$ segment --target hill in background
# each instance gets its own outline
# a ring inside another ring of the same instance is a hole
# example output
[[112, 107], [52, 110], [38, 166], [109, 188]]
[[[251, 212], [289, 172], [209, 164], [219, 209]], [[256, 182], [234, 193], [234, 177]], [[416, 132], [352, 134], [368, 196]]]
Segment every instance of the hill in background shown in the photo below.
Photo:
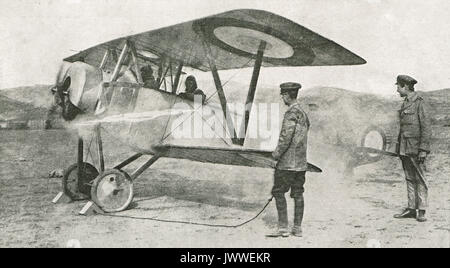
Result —
[[[353, 145], [358, 142], [362, 134], [369, 126], [374, 125], [382, 127], [390, 135], [395, 136], [398, 131], [398, 116], [397, 111], [400, 107], [402, 100], [398, 97], [385, 97], [372, 94], [351, 91], [343, 89], [328, 87], [316, 87], [307, 89], [302, 89], [299, 96], [300, 100], [313, 123], [312, 130], [320, 140], [332, 144], [341, 143]], [[44, 119], [47, 109], [53, 100], [49, 91], [50, 85], [37, 85], [28, 87], [22, 87], [0, 90], [0, 119], [6, 119], [17, 118], [23, 120], [29, 120]], [[450, 123], [450, 89], [444, 89], [436, 91], [418, 92], [428, 101], [430, 113], [435, 129], [436, 136], [450, 138], [448, 127]], [[229, 103], [244, 103], [249, 86], [238, 82], [231, 81], [225, 85], [224, 90]], [[255, 97], [255, 103], [279, 103], [281, 100], [277, 86], [259, 85]], [[213, 93], [212, 102], [219, 102], [215, 89], [209, 86], [203, 89], [209, 97]]]
[[35, 107], [34, 105], [15, 100], [0, 94], [0, 119], [7, 120], [13, 119], [20, 120], [40, 120], [44, 119], [47, 112], [46, 108], [39, 107]]
[[34, 107], [48, 108], [52, 101], [52, 97], [50, 93], [50, 85], [36, 85], [34, 86], [30, 86], [13, 88], [0, 90], [0, 94], [14, 100], [33, 105]]

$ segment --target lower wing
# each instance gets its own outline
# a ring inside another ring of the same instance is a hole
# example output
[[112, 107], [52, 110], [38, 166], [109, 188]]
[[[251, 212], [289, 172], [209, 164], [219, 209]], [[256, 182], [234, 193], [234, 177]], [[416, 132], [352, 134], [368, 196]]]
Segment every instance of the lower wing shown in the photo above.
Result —
[[[272, 153], [268, 151], [250, 149], [234, 148], [197, 147], [189, 146], [183, 146], [165, 144], [161, 145], [156, 145], [152, 148], [162, 157], [182, 159], [186, 159], [199, 162], [243, 166], [251, 167], [270, 168], [272, 169], [276, 167], [276, 162], [272, 157]], [[320, 168], [308, 163], [307, 172], [323, 172]]]

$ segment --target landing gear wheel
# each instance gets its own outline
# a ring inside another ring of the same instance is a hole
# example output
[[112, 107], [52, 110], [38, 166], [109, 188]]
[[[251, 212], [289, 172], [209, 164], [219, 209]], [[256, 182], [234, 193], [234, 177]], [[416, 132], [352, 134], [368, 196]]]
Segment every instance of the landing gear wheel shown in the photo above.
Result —
[[88, 163], [84, 162], [82, 168], [81, 173], [82, 171], [81, 177], [78, 176], [78, 163], [71, 165], [64, 173], [62, 180], [62, 186], [64, 193], [68, 196], [73, 200], [84, 200], [90, 198], [91, 190], [91, 186], [94, 180], [99, 174], [96, 168], [92, 165]]
[[130, 177], [126, 172], [114, 169], [110, 170], [107, 170], [98, 176], [95, 180], [92, 186], [91, 191], [91, 198], [103, 211], [108, 212], [117, 212], [125, 210], [129, 206], [133, 199], [133, 183]]

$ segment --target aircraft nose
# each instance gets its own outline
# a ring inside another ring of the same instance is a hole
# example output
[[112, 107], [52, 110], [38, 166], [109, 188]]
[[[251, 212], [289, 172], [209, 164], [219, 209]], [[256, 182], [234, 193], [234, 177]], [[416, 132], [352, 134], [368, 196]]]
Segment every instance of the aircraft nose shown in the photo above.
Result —
[[95, 105], [97, 100], [98, 93], [101, 88], [100, 85], [102, 83], [103, 79], [102, 71], [96, 67], [83, 62], [74, 62], [62, 66], [57, 76], [58, 92], [62, 108], [62, 117], [67, 121], [74, 120], [81, 112], [85, 113], [94, 112]]

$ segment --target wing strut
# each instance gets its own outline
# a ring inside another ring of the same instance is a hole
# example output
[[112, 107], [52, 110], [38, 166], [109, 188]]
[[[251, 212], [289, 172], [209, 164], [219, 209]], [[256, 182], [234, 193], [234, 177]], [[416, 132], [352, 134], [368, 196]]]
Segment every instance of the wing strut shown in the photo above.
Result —
[[[132, 64], [135, 70], [135, 78], [139, 84], [143, 84], [142, 74], [141, 73], [139, 65], [137, 52], [135, 46], [133, 42], [129, 40], [128, 39], [125, 43], [120, 55], [119, 59], [118, 59], [110, 82], [116, 82], [116, 81], [119, 77], [121, 68], [127, 58], [127, 56], [129, 60], [131, 56], [132, 63], [130, 62], [128, 68], [131, 68]], [[104, 59], [105, 63], [102, 62], [102, 67], [105, 64], [109, 55], [108, 51], [106, 51], [105, 54]]]
[[118, 60], [112, 75], [110, 83], [111, 82], [115, 82], [117, 79], [119, 75], [121, 66], [124, 62], [127, 55], [128, 49], [129, 47], [128, 42], [125, 42], [124, 46]]
[[159, 63], [158, 70], [158, 76], [157, 80], [158, 88], [160, 88], [163, 75], [163, 71], [165, 59], [165, 58], [164, 54], [162, 57], [161, 55], [161, 59]]
[[176, 92], [178, 88], [179, 83], [182, 72], [183, 66], [183, 62], [179, 62], [177, 69], [177, 70], [176, 74], [175, 79], [172, 90], [172, 93], [176, 93]]
[[169, 59], [169, 65], [168, 67], [170, 71], [170, 82], [172, 93], [176, 93], [172, 91], [174, 91], [174, 86], [173, 88], [174, 83], [173, 78], [173, 72], [172, 63], [172, 59]]
[[[116, 81], [119, 77], [120, 69], [124, 62], [127, 55], [128, 49], [129, 49], [128, 42], [125, 42], [124, 46], [121, 52], [119, 59], [117, 59], [117, 55], [115, 49], [109, 49], [109, 53], [105, 53], [103, 60], [100, 66], [100, 69], [106, 63], [108, 56], [108, 54], [112, 54], [114, 61], [117, 61], [113, 73], [109, 82], [116, 82]], [[106, 109], [103, 107], [102, 109], [102, 104], [106, 105], [107, 102], [104, 100], [102, 100], [103, 93], [105, 89], [105, 83], [103, 83], [102, 86], [101, 90], [98, 92], [97, 101], [94, 109], [96, 114], [102, 112]]]
[[143, 83], [143, 81], [139, 65], [138, 61], [137, 52], [134, 43], [131, 41], [127, 41], [128, 45], [130, 48], [130, 50], [135, 69], [137, 81], [139, 83]]
[[109, 49], [107, 49], [104, 54], [101, 64], [100, 64], [99, 68], [103, 70], [106, 65], [107, 61], [109, 57], [110, 53]]
[[[130, 59], [128, 69], [133, 65], [135, 69], [134, 75], [137, 82], [141, 87], [143, 85], [143, 81], [141, 72], [139, 66], [138, 57], [135, 45], [132, 41], [126, 40], [123, 47], [119, 58], [114, 68], [114, 70], [109, 83], [117, 82], [120, 76], [120, 71], [122, 66], [125, 62], [127, 58]], [[113, 59], [116, 60], [117, 56], [114, 49], [107, 49], [104, 54], [102, 61], [99, 67], [101, 70], [105, 67], [109, 57], [112, 55]], [[101, 99], [103, 95], [104, 90], [106, 83], [102, 83], [102, 88], [99, 92], [97, 98], [97, 102], [95, 105], [95, 109], [96, 113], [100, 111], [102, 101]], [[133, 94], [134, 104], [136, 100], [139, 92], [139, 87], [135, 89]]]
[[244, 127], [243, 129], [244, 133], [241, 132], [241, 139], [242, 144], [244, 143], [247, 131], [249, 120], [250, 114], [251, 112], [257, 85], [262, 64], [265, 49], [267, 44], [265, 41], [261, 41], [258, 50], [256, 57], [256, 59], [252, 76], [248, 94], [247, 96], [245, 108], [245, 115], [243, 119], [244, 120], [243, 124], [240, 125]]
[[211, 54], [211, 49], [203, 37], [203, 45], [208, 61], [213, 77], [216, 88], [220, 101], [222, 109], [227, 125], [229, 131], [231, 136], [232, 143], [238, 145], [243, 145], [239, 141], [238, 137], [237, 137], [233, 121], [228, 109], [226, 97], [224, 93], [223, 88], [217, 68], [214, 59]]

